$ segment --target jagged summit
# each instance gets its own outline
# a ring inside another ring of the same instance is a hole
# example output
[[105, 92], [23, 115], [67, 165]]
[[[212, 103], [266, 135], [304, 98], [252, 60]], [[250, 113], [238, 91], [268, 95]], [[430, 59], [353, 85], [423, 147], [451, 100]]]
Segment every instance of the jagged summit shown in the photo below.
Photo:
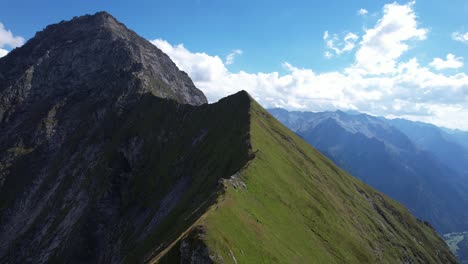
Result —
[[247, 91], [243, 90], [241, 90], [233, 94], [227, 96], [219, 100], [222, 101], [222, 100], [229, 101], [239, 101], [250, 102], [254, 101], [254, 100]]
[[71, 20], [64, 20], [56, 24], [48, 25], [43, 31], [37, 32], [36, 36], [40, 36], [43, 34], [49, 34], [54, 31], [61, 28], [67, 27], [73, 30], [68, 33], [76, 33], [77, 30], [84, 31], [95, 31], [100, 29], [103, 30], [107, 30], [116, 33], [135, 33], [127, 28], [124, 24], [119, 22], [115, 17], [104, 11], [100, 11], [92, 15], [89, 14], [72, 18]]
[[[75, 17], [70, 20], [64, 20], [56, 24], [48, 25], [44, 30], [37, 32], [34, 38], [38, 38], [44, 41], [43, 37], [55, 41], [53, 42], [62, 41], [70, 42], [70, 40], [79, 40], [87, 35], [93, 37], [113, 40], [122, 39], [139, 42], [143, 41], [148, 42], [142, 38], [132, 30], [127, 28], [126, 26], [110, 14], [104, 11], [100, 11], [92, 15], [86, 15]], [[54, 39], [50, 39], [51, 35], [53, 35]]]
[[[199, 105], [207, 102], [206, 98], [201, 91], [196, 88], [187, 74], [179, 70], [169, 57], [147, 40], [139, 36], [106, 12], [100, 12], [95, 14], [76, 17], [71, 20], [48, 26], [42, 31], [38, 33], [23, 46], [13, 51], [0, 62], [0, 91], [15, 90], [16, 84], [10, 80], [23, 79], [29, 88], [28, 94], [38, 94], [36, 100], [44, 99], [43, 96], [55, 93], [60, 89], [60, 94], [67, 96], [69, 92], [75, 92], [78, 88], [83, 92], [90, 93], [96, 96], [104, 95], [109, 98], [111, 92], [114, 98], [122, 98], [119, 102], [120, 106], [133, 99], [135, 94], [150, 93], [162, 98], [169, 98], [185, 104]], [[93, 90], [103, 91], [100, 95], [94, 94]], [[9, 76], [8, 80], [3, 76]]]

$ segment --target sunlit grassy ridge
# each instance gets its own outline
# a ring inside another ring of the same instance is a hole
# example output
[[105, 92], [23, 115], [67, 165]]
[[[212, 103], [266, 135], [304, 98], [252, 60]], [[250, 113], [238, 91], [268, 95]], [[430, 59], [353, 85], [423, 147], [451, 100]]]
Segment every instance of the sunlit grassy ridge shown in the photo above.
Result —
[[[272, 117], [252, 99], [250, 107], [250, 128], [251, 150], [256, 157], [244, 167], [239, 174], [245, 188], [238, 181], [224, 180], [224, 192], [217, 201], [195, 225], [204, 229], [202, 233], [198, 230], [191, 233], [198, 238], [197, 243], [207, 244], [212, 260], [225, 263], [393, 263], [413, 260], [420, 263], [457, 263], [446, 246], [431, 227], [416, 219], [402, 206], [347, 174]], [[173, 260], [179, 256], [177, 252], [178, 248], [174, 247], [161, 261]], [[242, 93], [240, 97], [249, 95]]]

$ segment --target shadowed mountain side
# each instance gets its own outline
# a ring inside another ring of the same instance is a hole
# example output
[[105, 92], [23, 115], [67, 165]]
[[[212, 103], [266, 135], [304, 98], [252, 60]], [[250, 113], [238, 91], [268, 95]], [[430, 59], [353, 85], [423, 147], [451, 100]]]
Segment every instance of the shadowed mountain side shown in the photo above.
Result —
[[35, 263], [52, 261], [76, 263], [83, 262], [120, 262], [125, 257], [136, 260], [142, 260], [142, 255], [131, 252], [145, 252], [155, 246], [162, 247], [179, 235], [178, 231], [186, 228], [216, 199], [218, 180], [236, 173], [249, 160], [248, 113], [248, 101], [229, 97], [216, 104], [197, 107], [180, 104], [148, 95], [143, 97], [134, 109], [119, 116], [111, 112], [97, 123], [84, 120], [53, 156], [47, 155], [41, 146], [19, 155], [11, 165], [0, 196], [2, 212], [0, 224], [0, 262], [26, 262], [30, 259], [35, 259]]

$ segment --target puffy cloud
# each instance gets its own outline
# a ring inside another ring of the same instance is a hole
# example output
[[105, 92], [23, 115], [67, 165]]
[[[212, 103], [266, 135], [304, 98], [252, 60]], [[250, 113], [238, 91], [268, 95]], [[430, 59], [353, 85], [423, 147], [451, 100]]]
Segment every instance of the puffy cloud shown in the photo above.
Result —
[[368, 14], [368, 10], [362, 8], [358, 10], [357, 13], [357, 14], [362, 16]]
[[24, 38], [19, 36], [14, 36], [12, 32], [11, 31], [6, 29], [2, 23], [0, 23], [0, 48], [2, 48], [6, 46], [8, 46], [11, 48], [15, 48], [20, 46], [24, 44]]
[[6, 56], [8, 53], [8, 51], [4, 49], [0, 48], [0, 58]]
[[176, 45], [172, 45], [166, 41], [161, 39], [151, 40], [151, 42], [164, 52], [170, 56], [177, 66], [187, 72], [195, 82], [208, 82], [219, 79], [226, 75], [227, 69], [221, 59], [217, 56], [210, 56], [205, 53], [193, 53], [186, 49], [182, 44]]
[[356, 53], [356, 63], [354, 67], [361, 70], [366, 73], [371, 74], [375, 74], [392, 73], [396, 70], [397, 60], [401, 55], [409, 49], [408, 41], [415, 40], [423, 40], [427, 37], [428, 30], [418, 26], [416, 15], [412, 8], [414, 2], [403, 5], [395, 3], [385, 5], [383, 9], [384, 13], [382, 17], [373, 28], [366, 30], [361, 42], [360, 47]]
[[328, 49], [325, 54], [326, 57], [329, 58], [333, 56], [333, 51], [336, 55], [340, 55], [342, 54], [350, 51], [354, 49], [356, 42], [359, 38], [356, 34], [352, 33], [348, 33], [344, 36], [342, 40], [340, 39], [339, 38], [337, 34], [330, 35], [328, 31], [325, 31], [323, 37], [324, 40], [326, 44], [327, 49]]
[[434, 58], [434, 60], [428, 65], [438, 70], [447, 69], [455, 69], [460, 68], [464, 65], [462, 57], [457, 57], [456, 58], [454, 54], [449, 53], [446, 57], [446, 60], [439, 58]]
[[462, 42], [463, 43], [468, 44], [468, 32], [463, 33], [459, 32], [456, 32], [452, 33], [452, 39], [456, 41]]
[[230, 65], [234, 63], [234, 61], [235, 57], [242, 54], [243, 52], [243, 51], [239, 49], [235, 49], [237, 50], [234, 50], [226, 56], [226, 60], [225, 63], [226, 65]]
[[[192, 75], [193, 69], [200, 69], [193, 64], [205, 65], [207, 69], [224, 69], [210, 78], [198, 79], [194, 78], [195, 83], [207, 96], [211, 103], [223, 97], [241, 90], [246, 90], [265, 107], [281, 107], [293, 110], [321, 111], [338, 109], [349, 110], [357, 110], [375, 115], [390, 116], [397, 116], [417, 120], [425, 121], [447, 126], [468, 129], [468, 123], [460, 123], [460, 115], [457, 111], [468, 108], [468, 76], [463, 73], [448, 76], [443, 74], [433, 72], [428, 68], [421, 66], [415, 58], [398, 65], [395, 74], [378, 76], [362, 74], [358, 71], [331, 72], [317, 73], [311, 69], [298, 68], [288, 63], [282, 65], [286, 73], [282, 74], [275, 72], [263, 73], [231, 72], [219, 63], [218, 57], [205, 54], [201, 56], [191, 52], [180, 45], [173, 46], [165, 41], [160, 41], [171, 47], [161, 49], [177, 62], [182, 56], [185, 60], [183, 64], [176, 62], [182, 69]], [[447, 115], [444, 109], [449, 109], [455, 115]]]
[[352, 50], [355, 46], [355, 43], [356, 41], [359, 37], [356, 35], [352, 33], [348, 33], [344, 38], [345, 45], [343, 49], [341, 50], [348, 51]]

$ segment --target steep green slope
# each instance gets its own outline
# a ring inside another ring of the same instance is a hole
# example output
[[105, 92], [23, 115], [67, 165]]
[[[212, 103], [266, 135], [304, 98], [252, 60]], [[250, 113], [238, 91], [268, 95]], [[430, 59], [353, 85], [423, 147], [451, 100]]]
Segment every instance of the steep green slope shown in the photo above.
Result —
[[[404, 129], [400, 131], [393, 121], [362, 114], [350, 114], [339, 111], [333, 112], [306, 112], [288, 111], [281, 109], [273, 109], [269, 111], [282, 123], [349, 173], [407, 207], [416, 217], [428, 221], [440, 234], [463, 231], [468, 229], [468, 186], [464, 186], [465, 181], [460, 176], [455, 169], [448, 166], [435, 154], [420, 148], [414, 137], [408, 136]], [[463, 154], [452, 146], [445, 145], [445, 148], [439, 147], [433, 149], [442, 150], [443, 149], [462, 159]], [[425, 133], [420, 133], [417, 137], [424, 141]]]
[[[217, 263], [417, 263], [456, 263], [455, 259], [443, 241], [430, 226], [416, 219], [402, 206], [347, 174], [318, 152], [279, 123], [256, 103], [252, 101], [250, 111], [250, 133], [252, 150], [256, 157], [235, 177], [224, 181], [224, 193], [218, 200], [188, 233], [187, 238], [182, 237], [170, 251], [155, 258], [154, 262], [171, 263], [180, 259], [206, 259], [206, 255], [211, 256], [211, 260]], [[191, 253], [187, 254], [187, 248], [192, 249]]]

